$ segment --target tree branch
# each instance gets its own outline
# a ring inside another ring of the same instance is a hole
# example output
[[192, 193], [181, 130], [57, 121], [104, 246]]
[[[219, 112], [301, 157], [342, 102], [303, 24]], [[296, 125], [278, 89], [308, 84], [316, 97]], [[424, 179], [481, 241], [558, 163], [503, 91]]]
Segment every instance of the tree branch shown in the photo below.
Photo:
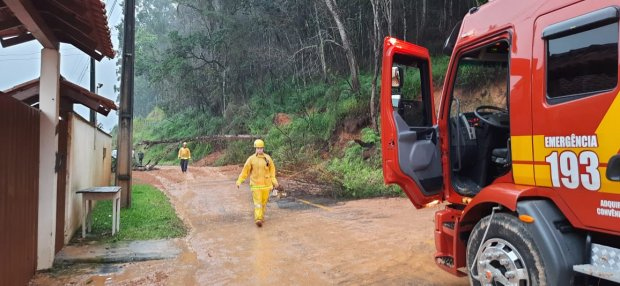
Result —
[[213, 59], [210, 60], [203, 56], [201, 52], [200, 56], [195, 54], [194, 51], [190, 51], [189, 55], [190, 54], [194, 59], [196, 59], [200, 60], [207, 64], [215, 64], [220, 68], [225, 68], [225, 66], [217, 60]]
[[170, 139], [161, 140], [145, 141], [140, 142], [136, 145], [143, 145], [148, 148], [155, 145], [161, 144], [165, 144], [187, 142], [205, 142], [221, 140], [227, 141], [238, 140], [251, 140], [260, 138], [264, 138], [264, 136], [256, 135], [212, 135], [210, 136], [205, 136], [193, 137]]
[[317, 45], [309, 45], [311, 46], [307, 46], [300, 49], [293, 53], [290, 58], [295, 58], [297, 54], [307, 49], [316, 48], [317, 48]]

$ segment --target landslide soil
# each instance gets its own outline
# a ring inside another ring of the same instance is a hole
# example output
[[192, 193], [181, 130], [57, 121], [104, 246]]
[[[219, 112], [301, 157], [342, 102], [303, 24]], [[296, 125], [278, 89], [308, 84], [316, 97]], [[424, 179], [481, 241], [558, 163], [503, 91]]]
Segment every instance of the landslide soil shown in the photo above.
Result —
[[438, 207], [416, 210], [406, 198], [385, 198], [351, 201], [338, 201], [317, 197], [293, 198], [272, 199], [268, 205], [265, 225], [260, 229], [253, 224], [251, 194], [247, 185], [238, 190], [234, 183], [240, 169], [238, 166], [215, 167], [191, 167], [187, 174], [182, 174], [178, 167], [163, 167], [159, 170], [133, 173], [135, 182], [153, 184], [164, 191], [189, 229], [189, 235], [181, 240], [183, 253], [175, 259], [114, 265], [112, 271], [102, 271], [100, 266], [81, 266], [37, 274], [31, 285], [327, 285], [337, 284], [352, 285], [468, 285], [466, 278], [457, 278], [439, 269], [434, 263], [433, 216]]

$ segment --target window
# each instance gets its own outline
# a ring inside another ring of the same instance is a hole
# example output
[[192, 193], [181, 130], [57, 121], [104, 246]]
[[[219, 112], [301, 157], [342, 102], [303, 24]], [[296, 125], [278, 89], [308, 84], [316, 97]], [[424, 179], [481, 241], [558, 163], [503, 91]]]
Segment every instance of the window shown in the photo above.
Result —
[[555, 38], [548, 39], [547, 46], [547, 95], [550, 103], [559, 103], [604, 91], [611, 90], [616, 87], [618, 75], [618, 22], [606, 24], [599, 24], [593, 28], [590, 24], [588, 29], [580, 28], [577, 32]]
[[429, 81], [427, 73], [428, 69], [428, 63], [406, 56], [398, 54], [394, 56], [394, 66], [398, 68], [402, 82], [402, 88], [393, 88], [392, 93], [392, 103], [394, 108], [407, 124], [411, 127], [428, 127], [432, 126], [432, 116], [430, 108], [430, 91], [425, 83]]
[[[459, 113], [472, 114], [479, 106], [492, 106], [504, 109], [508, 109], [508, 82], [509, 44], [505, 41], [500, 41], [484, 47], [480, 49], [472, 51], [460, 57], [453, 89], [453, 93], [450, 116], [457, 116], [457, 107]], [[459, 100], [458, 107], [454, 101]]]
[[484, 40], [478, 43], [479, 47], [463, 51], [457, 51], [458, 59], [453, 82], [448, 121], [450, 168], [453, 187], [455, 191], [462, 195], [472, 197], [476, 195], [481, 189], [509, 171], [509, 149], [510, 127], [509, 102], [510, 40], [507, 32], [497, 38]]

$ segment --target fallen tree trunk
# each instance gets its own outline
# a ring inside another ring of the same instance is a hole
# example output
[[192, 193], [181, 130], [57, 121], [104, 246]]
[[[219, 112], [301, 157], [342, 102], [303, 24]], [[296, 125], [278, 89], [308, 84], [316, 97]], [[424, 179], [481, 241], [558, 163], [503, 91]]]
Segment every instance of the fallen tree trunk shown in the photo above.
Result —
[[[171, 152], [174, 150], [176, 150], [177, 146], [173, 144], [170, 144], [166, 149], [163, 154], [156, 158], [155, 157], [155, 161], [152, 165], [150, 160], [143, 166], [135, 166], [134, 165], [133, 170], [138, 171], [148, 171], [155, 170], [160, 160], [161, 160]], [[166, 143], [161, 143], [164, 144]]]
[[133, 167], [132, 171], [148, 171], [157, 170], [156, 165], [145, 165], [143, 166], [137, 166]]
[[[163, 157], [159, 157], [156, 161], [155, 163], [151, 164], [151, 161], [153, 160], [150, 160], [145, 164], [141, 166], [139, 165], [133, 166], [132, 170], [135, 171], [149, 171], [157, 169], [156, 167], [158, 163]], [[167, 152], [166, 153], [167, 155]]]
[[162, 140], [146, 141], [142, 141], [136, 145], [143, 145], [147, 148], [154, 145], [162, 144], [166, 144], [186, 142], [201, 142], [220, 141], [243, 140], [251, 140], [261, 138], [265, 136], [251, 135], [213, 135], [209, 136], [205, 136], [182, 138]]

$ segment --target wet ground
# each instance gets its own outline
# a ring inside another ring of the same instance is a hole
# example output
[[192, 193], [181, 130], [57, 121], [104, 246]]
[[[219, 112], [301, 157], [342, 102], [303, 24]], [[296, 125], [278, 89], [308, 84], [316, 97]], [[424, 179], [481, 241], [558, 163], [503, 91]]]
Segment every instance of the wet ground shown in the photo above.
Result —
[[340, 284], [354, 285], [467, 285], [466, 279], [454, 277], [440, 270], [434, 263], [433, 216], [436, 208], [417, 210], [405, 198], [375, 199], [343, 202], [312, 197], [297, 199], [290, 197], [269, 201], [265, 224], [261, 229], [253, 224], [251, 194], [247, 185], [238, 190], [234, 183], [239, 171], [238, 167], [228, 167], [190, 167], [188, 174], [183, 174], [176, 168], [171, 167], [149, 172], [134, 172], [135, 181], [153, 184], [163, 190], [171, 199], [179, 215], [190, 229], [188, 236], [180, 240], [181, 254], [173, 259], [122, 264], [78, 265], [38, 274], [32, 282], [33, 285], [324, 285]]

